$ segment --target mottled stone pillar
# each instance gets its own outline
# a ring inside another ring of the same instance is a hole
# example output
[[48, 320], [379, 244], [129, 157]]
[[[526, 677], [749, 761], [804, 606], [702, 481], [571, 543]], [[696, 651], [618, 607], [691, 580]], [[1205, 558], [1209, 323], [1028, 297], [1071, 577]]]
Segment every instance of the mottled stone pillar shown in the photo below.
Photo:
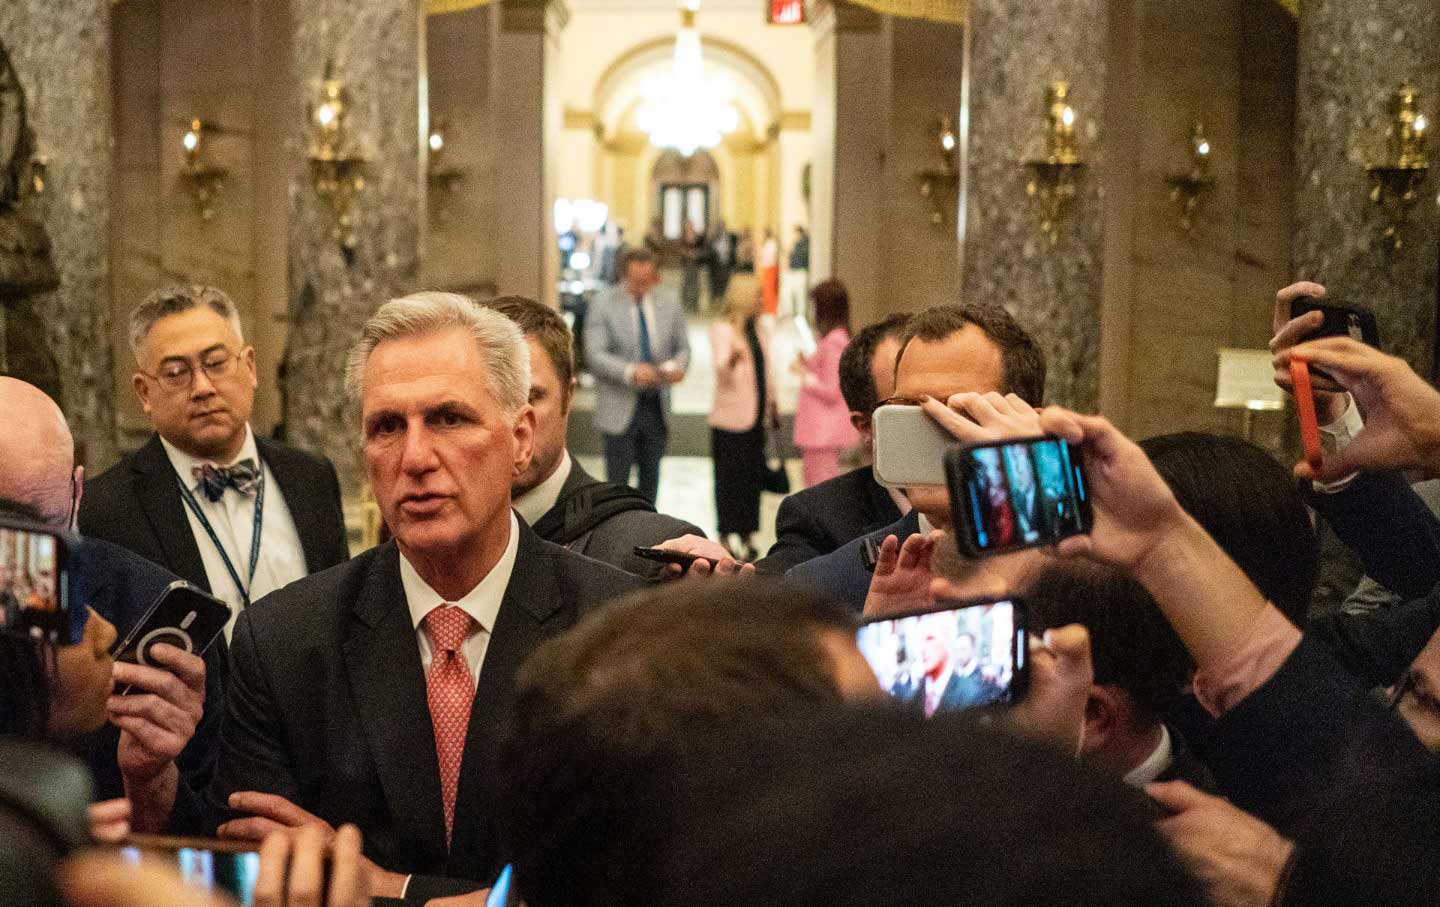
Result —
[[[1104, 155], [1100, 126], [1105, 102], [1107, 4], [1101, 0], [972, 0], [970, 5], [971, 45], [962, 297], [966, 301], [1004, 304], [1041, 343], [1048, 357], [1047, 401], [1088, 409], [1097, 406], [1100, 326], [1102, 216], [1099, 177]], [[1058, 225], [1057, 240], [1052, 246], [1027, 198], [1025, 160], [1045, 157], [1045, 91], [1056, 80], [1070, 83], [1070, 100], [1076, 112], [1079, 152], [1085, 164], [1075, 197]]]
[[1379, 208], [1367, 199], [1371, 184], [1363, 166], [1385, 158], [1390, 97], [1403, 81], [1419, 89], [1422, 109], [1433, 124], [1440, 120], [1440, 22], [1434, 0], [1380, 0], [1359, 4], [1345, 0], [1305, 0], [1301, 5], [1298, 56], [1296, 222], [1291, 264], [1295, 275], [1324, 283], [1332, 297], [1349, 299], [1377, 310], [1383, 347], [1408, 359], [1423, 374], [1430, 374], [1434, 364], [1437, 293], [1437, 190], [1440, 186], [1440, 147], [1431, 142], [1432, 171], [1400, 235], [1403, 245], [1398, 249], [1382, 235], [1385, 221]]
[[497, 284], [501, 294], [519, 294], [558, 306], [559, 252], [551, 216], [556, 195], [561, 107], [558, 96], [558, 40], [569, 14], [560, 0], [504, 0], [493, 5], [498, 24], [491, 79], [490, 111], [493, 117], [493, 141], [503, 164], [494, 170], [499, 218]]
[[[286, 438], [292, 444], [326, 454], [335, 464], [347, 493], [353, 493], [364, 479], [354, 409], [344, 395], [344, 361], [365, 320], [386, 300], [415, 290], [422, 204], [420, 84], [423, 21], [414, 0], [310, 0], [290, 4], [293, 83], [297, 88], [292, 105], [294, 161], [289, 232], [290, 327], [281, 376]], [[333, 212], [312, 186], [305, 157], [309, 133], [308, 107], [313, 101], [328, 59], [350, 93], [349, 125], [359, 150], [368, 157], [364, 190], [355, 197], [354, 249], [346, 251], [332, 236]]]
[[0, 4], [0, 42], [4, 40], [25, 91], [40, 154], [49, 158], [45, 193], [24, 203], [25, 212], [46, 227], [60, 279], [58, 290], [28, 299], [9, 323], [12, 345], [17, 331], [29, 332], [33, 343], [46, 345], [58, 370], [61, 405], [74, 432], [82, 461], [92, 472], [107, 467], [116, 455], [114, 386], [111, 367], [108, 258], [111, 170], [111, 117], [109, 28], [110, 0], [6, 0]]

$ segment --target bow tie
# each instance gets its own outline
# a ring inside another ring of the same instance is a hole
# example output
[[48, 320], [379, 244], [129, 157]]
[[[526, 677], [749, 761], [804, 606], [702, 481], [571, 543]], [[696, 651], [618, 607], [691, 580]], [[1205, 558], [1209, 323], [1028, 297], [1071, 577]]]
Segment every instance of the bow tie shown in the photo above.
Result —
[[247, 458], [229, 467], [217, 467], [208, 463], [193, 467], [192, 472], [206, 498], [212, 502], [217, 502], [222, 498], [227, 487], [233, 487], [244, 496], [254, 496], [260, 473], [256, 463], [253, 459]]

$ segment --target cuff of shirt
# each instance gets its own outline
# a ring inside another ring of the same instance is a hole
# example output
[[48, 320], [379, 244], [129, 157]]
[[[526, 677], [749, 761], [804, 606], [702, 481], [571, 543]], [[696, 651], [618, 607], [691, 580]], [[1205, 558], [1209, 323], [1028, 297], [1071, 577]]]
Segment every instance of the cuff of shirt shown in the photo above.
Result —
[[1267, 682], [1294, 651], [1301, 641], [1302, 633], [1273, 605], [1268, 604], [1251, 622], [1244, 641], [1227, 661], [1216, 667], [1196, 673], [1192, 687], [1196, 699], [1212, 717], [1218, 718]]
[[626, 366], [624, 374], [624, 384], [633, 386], [636, 383], [634, 378], [636, 370], [636, 363], [631, 363]]
[[[1347, 394], [1347, 407], [1341, 416], [1335, 421], [1319, 427], [1320, 440], [1323, 453], [1330, 456], [1340, 453], [1364, 427], [1363, 420], [1352, 396]], [[1312, 483], [1314, 490], [1320, 493], [1332, 494], [1347, 488], [1358, 473], [1353, 473], [1329, 483], [1316, 481]]]
[[412, 880], [414, 876], [411, 874], [406, 876], [402, 888], [400, 898], [403, 900], [406, 896]]

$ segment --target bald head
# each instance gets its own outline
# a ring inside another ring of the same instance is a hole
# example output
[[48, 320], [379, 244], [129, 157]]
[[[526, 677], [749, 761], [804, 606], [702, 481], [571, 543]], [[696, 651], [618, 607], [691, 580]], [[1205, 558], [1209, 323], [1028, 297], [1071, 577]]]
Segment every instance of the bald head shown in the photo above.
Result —
[[58, 530], [68, 529], [72, 507], [71, 477], [74, 470], [74, 442], [61, 410], [48, 396], [32, 385], [14, 378], [0, 377], [0, 425], [14, 427], [24, 426], [23, 430], [0, 430], [0, 496], [29, 506], [42, 515], [47, 525]]

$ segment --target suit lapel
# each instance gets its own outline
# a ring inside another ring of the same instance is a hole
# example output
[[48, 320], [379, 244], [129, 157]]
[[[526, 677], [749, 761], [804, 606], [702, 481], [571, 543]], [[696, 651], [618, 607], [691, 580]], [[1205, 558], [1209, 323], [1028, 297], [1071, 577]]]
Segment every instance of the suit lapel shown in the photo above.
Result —
[[134, 472], [135, 493], [163, 553], [166, 565], [177, 575], [212, 592], [201, 554], [184, 509], [174, 468], [157, 433], [133, 457], [131, 468]]
[[325, 527], [328, 498], [319, 489], [305, 486], [307, 476], [302, 475], [302, 463], [282, 446], [256, 436], [257, 449], [276, 480], [296, 527], [306, 563], [307, 573], [319, 572], [325, 565], [322, 541], [329, 537]]
[[555, 551], [545, 544], [522, 522], [515, 564], [485, 656], [471, 710], [457, 796], [451, 851], [451, 874], [463, 876], [486, 870], [498, 859], [498, 841], [494, 839], [495, 794], [493, 784], [498, 739], [511, 707], [515, 674], [523, 661], [556, 627], [548, 625], [568, 606], [573, 611], [573, 603], [562, 602]]
[[421, 660], [400, 577], [398, 549], [392, 541], [378, 553], [353, 608], [354, 618], [341, 645], [358, 716], [367, 738], [399, 841], [415, 841], [423, 860], [437, 869], [443, 864], [446, 845], [438, 765]]

